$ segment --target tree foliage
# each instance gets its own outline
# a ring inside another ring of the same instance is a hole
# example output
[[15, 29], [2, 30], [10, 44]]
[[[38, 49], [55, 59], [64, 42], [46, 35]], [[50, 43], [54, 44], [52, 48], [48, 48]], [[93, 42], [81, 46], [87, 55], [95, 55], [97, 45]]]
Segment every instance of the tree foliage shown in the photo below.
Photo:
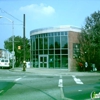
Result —
[[96, 66], [99, 70], [100, 64], [99, 65], [100, 59], [100, 11], [96, 12], [95, 12], [86, 18], [85, 22], [85, 26], [81, 28], [83, 29], [82, 30], [80, 34], [79, 35], [79, 39], [81, 50], [81, 60], [84, 62], [88, 62], [89, 66], [90, 67], [91, 67], [91, 63], [97, 64], [96, 65]]
[[[23, 44], [24, 46], [23, 42], [23, 38], [19, 36], [15, 36], [17, 37], [14, 36], [14, 49], [16, 62], [16, 64], [17, 68], [22, 61], [23, 63], [24, 53], [24, 49]], [[30, 46], [29, 39], [25, 38], [25, 55], [26, 61], [29, 61], [30, 59]], [[12, 37], [8, 38], [10, 39], [4, 41], [4, 48], [10, 52], [12, 53], [13, 50], [11, 49], [13, 48], [12, 45], [13, 47], [12, 42]], [[18, 46], [22, 47], [20, 48], [22, 49], [18, 49]]]

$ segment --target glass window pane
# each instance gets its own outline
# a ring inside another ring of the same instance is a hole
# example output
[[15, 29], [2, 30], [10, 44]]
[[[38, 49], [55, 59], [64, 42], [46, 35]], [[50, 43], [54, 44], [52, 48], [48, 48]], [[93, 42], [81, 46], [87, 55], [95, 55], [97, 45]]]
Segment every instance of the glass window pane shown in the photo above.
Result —
[[44, 62], [47, 62], [47, 57], [44, 57]]
[[48, 54], [48, 50], [44, 50], [44, 54]]
[[39, 49], [43, 49], [43, 38], [39, 38]]
[[40, 34], [40, 38], [44, 37], [43, 36], [43, 34]]
[[49, 33], [46, 33], [47, 37], [49, 36]]
[[38, 67], [39, 61], [38, 63], [39, 59], [38, 61], [38, 55], [36, 55], [35, 63], [35, 67]]
[[62, 57], [61, 61], [62, 59], [61, 63], [61, 67], [64, 68], [68, 68], [68, 55], [62, 55], [61, 59]]
[[39, 54], [37, 49], [36, 52], [37, 56]]
[[44, 38], [44, 49], [48, 49], [48, 38]]
[[68, 35], [66, 31], [65, 34], [66, 35]]
[[33, 55], [35, 55], [35, 51], [33, 51]]
[[40, 57], [40, 62], [43, 62], [43, 57]]
[[43, 50], [39, 50], [39, 54], [43, 54]]
[[64, 32], [61, 32], [61, 35], [64, 36]]
[[36, 59], [34, 54], [33, 56], [33, 67], [37, 67], [35, 65], [35, 59]]
[[37, 38], [40, 36], [36, 35], [36, 39]]
[[60, 48], [59, 50], [55, 50], [55, 54], [60, 54]]
[[45, 37], [47, 37], [47, 34], [45, 32]]
[[60, 62], [61, 58], [60, 60], [60, 55], [55, 55], [55, 66], [56, 68], [60, 68], [60, 64], [61, 60]]
[[32, 49], [35, 50], [35, 36], [33, 36], [32, 39]]
[[36, 58], [34, 54], [32, 58], [33, 58], [34, 61]]
[[42, 34], [42, 37], [45, 37], [45, 34]]
[[60, 37], [58, 36], [59, 37], [55, 37], [55, 48], [60, 48]]
[[49, 36], [52, 37], [53, 35], [53, 33], [49, 33]]
[[49, 49], [54, 49], [54, 37], [49, 37]]
[[49, 50], [49, 54], [54, 54], [54, 50]]
[[47, 67], [47, 63], [44, 63], [44, 68], [46, 68]]
[[68, 48], [68, 45], [67, 36], [61, 36], [61, 48]]
[[68, 54], [68, 49], [62, 49], [61, 52], [61, 54]]
[[40, 67], [43, 67], [43, 63], [40, 63]]
[[54, 55], [49, 55], [49, 68], [54, 68]]
[[56, 35], [54, 36], [58, 36], [58, 32], [53, 33]]
[[38, 49], [38, 38], [36, 38], [36, 49]]
[[58, 36], [60, 36], [60, 32], [58, 32]]
[[35, 41], [33, 41], [33, 50], [35, 50]]

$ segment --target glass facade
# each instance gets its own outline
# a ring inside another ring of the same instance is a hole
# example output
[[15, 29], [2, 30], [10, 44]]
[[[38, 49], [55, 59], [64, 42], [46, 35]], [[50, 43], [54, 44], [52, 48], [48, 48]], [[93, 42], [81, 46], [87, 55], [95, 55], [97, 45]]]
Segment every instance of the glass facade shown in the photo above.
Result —
[[63, 31], [64, 32], [55, 32], [45, 33], [33, 35], [31, 37], [31, 60], [33, 63], [33, 67], [40, 68], [66, 68], [67, 70], [68, 66], [68, 37], [67, 32]]

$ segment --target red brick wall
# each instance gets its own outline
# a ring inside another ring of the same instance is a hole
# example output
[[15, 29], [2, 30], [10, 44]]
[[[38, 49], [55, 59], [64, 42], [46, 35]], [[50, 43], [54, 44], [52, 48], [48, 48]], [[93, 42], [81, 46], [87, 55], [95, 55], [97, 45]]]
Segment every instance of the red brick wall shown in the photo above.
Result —
[[73, 43], [78, 43], [78, 35], [79, 33], [78, 32], [74, 32], [70, 31], [69, 33], [68, 31], [68, 67], [69, 71], [77, 71], [76, 62], [76, 61], [73, 57]]

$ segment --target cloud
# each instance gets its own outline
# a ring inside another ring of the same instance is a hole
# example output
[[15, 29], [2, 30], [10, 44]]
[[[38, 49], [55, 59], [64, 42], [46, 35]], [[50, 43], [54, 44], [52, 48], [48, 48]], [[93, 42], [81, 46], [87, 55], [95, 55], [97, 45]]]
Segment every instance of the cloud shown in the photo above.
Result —
[[25, 13], [39, 15], [47, 15], [45, 16], [51, 15], [55, 13], [55, 9], [51, 6], [45, 6], [42, 2], [40, 5], [34, 4], [29, 5], [22, 7], [21, 6], [19, 10]]

